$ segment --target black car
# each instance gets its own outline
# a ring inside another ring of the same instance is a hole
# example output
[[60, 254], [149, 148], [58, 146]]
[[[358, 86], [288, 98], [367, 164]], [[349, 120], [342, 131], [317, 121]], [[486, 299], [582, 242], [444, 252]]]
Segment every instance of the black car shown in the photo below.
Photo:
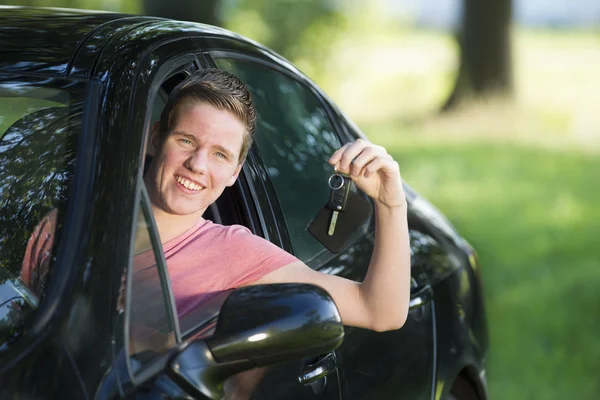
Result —
[[[234, 33], [216, 27], [157, 18], [82, 11], [0, 7], [0, 397], [13, 399], [70, 398], [219, 398], [226, 377], [248, 370], [259, 371], [245, 393], [253, 399], [487, 399], [485, 365], [488, 344], [479, 265], [473, 249], [433, 206], [407, 186], [413, 284], [406, 324], [397, 331], [377, 332], [343, 326], [334, 303], [326, 292], [314, 286], [297, 284], [251, 286], [222, 294], [187, 318], [177, 320], [161, 247], [142, 179], [149, 126], [157, 120], [170, 90], [190, 72], [214, 66], [235, 73], [251, 88], [259, 116], [256, 139], [238, 181], [209, 209], [210, 219], [223, 224], [240, 224], [298, 257], [313, 269], [360, 281], [366, 272], [374, 242], [373, 218], [369, 218], [349, 235], [343, 248], [333, 253], [306, 230], [327, 199], [331, 169], [326, 160], [341, 144], [365, 136], [307, 77], [279, 55]], [[54, 249], [44, 256], [47, 270], [36, 274], [33, 287], [22, 285], [24, 256], [34, 230], [49, 217], [56, 219], [56, 229], [47, 235]], [[124, 276], [131, 276], [133, 242], [142, 236], [151, 239], [157, 266], [147, 272], [149, 284], [120, 290]], [[146, 347], [130, 340], [140, 323], [146, 328]]]

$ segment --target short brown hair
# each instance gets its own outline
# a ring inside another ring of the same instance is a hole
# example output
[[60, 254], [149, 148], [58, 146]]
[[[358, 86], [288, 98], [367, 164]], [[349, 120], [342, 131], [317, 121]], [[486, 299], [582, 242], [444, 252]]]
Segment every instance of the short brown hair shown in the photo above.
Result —
[[189, 103], [207, 103], [218, 109], [228, 111], [235, 115], [246, 126], [246, 130], [238, 162], [243, 162], [253, 141], [256, 123], [256, 110], [250, 93], [247, 87], [239, 78], [233, 74], [214, 68], [199, 71], [189, 76], [174, 88], [170, 94], [166, 105], [161, 114], [159, 136], [161, 143], [165, 141], [176, 121], [182, 108]]

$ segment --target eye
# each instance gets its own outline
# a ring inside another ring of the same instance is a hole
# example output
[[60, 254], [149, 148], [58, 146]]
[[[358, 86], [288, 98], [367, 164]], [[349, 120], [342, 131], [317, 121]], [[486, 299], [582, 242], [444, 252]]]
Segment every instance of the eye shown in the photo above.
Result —
[[180, 143], [187, 145], [191, 145], [193, 144], [190, 140], [186, 139], [180, 139]]
[[223, 154], [225, 153], [219, 152], [214, 153], [218, 156], [217, 157], [225, 159], [229, 158], [226, 156], [228, 155]]

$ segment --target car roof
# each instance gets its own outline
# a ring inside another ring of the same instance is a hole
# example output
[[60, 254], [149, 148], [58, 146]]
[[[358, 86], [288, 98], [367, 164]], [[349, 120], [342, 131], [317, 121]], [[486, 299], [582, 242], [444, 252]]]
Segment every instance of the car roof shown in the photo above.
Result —
[[72, 76], [89, 76], [86, 71], [92, 68], [98, 54], [110, 40], [123, 41], [132, 39], [125, 34], [143, 26], [143, 31], [152, 30], [153, 34], [147, 39], [153, 42], [169, 36], [190, 34], [206, 36], [234, 38], [239, 42], [250, 46], [256, 51], [267, 53], [280, 62], [287, 62], [262, 46], [223, 28], [197, 23], [177, 21], [156, 17], [138, 16], [108, 12], [53, 8], [0, 6], [0, 73], [11, 73], [59, 76], [69, 76], [74, 67], [77, 71]]
[[66, 9], [39, 9], [27, 7], [0, 7], [0, 71], [5, 72], [25, 71], [49, 74], [60, 74], [65, 73], [65, 67], [73, 57], [75, 52], [86, 36], [95, 28], [109, 21], [121, 18], [119, 14], [97, 12], [93, 13]]

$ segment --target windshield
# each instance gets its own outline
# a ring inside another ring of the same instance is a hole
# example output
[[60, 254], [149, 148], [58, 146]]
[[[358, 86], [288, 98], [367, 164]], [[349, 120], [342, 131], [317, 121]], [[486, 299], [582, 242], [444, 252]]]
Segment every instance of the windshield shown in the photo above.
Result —
[[80, 129], [83, 104], [84, 84], [45, 78], [44, 80], [4, 78], [0, 77], [0, 317], [0, 349], [4, 348], [15, 335], [15, 330], [25, 327], [27, 318], [36, 307], [38, 300], [43, 297], [48, 282], [54, 271], [55, 246], [59, 239], [75, 162], [75, 150]]

